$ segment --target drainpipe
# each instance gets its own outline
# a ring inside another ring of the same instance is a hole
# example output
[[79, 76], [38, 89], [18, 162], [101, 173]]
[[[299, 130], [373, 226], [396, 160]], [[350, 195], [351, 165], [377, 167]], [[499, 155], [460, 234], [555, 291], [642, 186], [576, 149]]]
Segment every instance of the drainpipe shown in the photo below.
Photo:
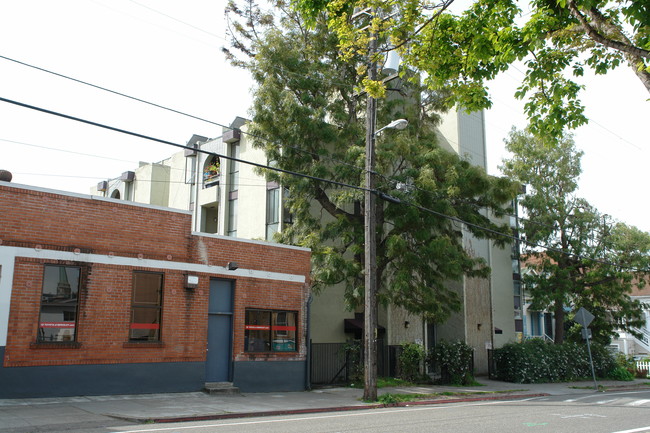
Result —
[[198, 150], [200, 149], [201, 143], [197, 141], [195, 145], [196, 150], [195, 161], [195, 177], [194, 181], [195, 185], [194, 207], [193, 211], [194, 219], [194, 225], [193, 229], [196, 233], [200, 231], [201, 217], [200, 213], [199, 196], [199, 188], [201, 187], [202, 173], [200, 173], [200, 165], [201, 154]]
[[305, 386], [305, 390], [311, 390], [311, 335], [310, 330], [311, 308], [311, 304], [313, 300], [311, 293], [310, 294], [307, 301], [307, 312], [306, 323], [307, 327], [306, 338], [306, 363]]

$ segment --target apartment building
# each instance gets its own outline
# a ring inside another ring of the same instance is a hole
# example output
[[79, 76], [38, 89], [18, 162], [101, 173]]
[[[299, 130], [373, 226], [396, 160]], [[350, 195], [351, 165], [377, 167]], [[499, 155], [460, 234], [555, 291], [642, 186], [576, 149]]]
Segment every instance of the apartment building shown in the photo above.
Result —
[[[90, 192], [94, 195], [116, 197], [173, 207], [191, 211], [193, 216], [192, 228], [195, 232], [211, 233], [238, 238], [272, 241], [274, 233], [291, 223], [291, 216], [282, 205], [285, 192], [281, 185], [267, 181], [255, 172], [255, 166], [241, 161], [264, 165], [268, 162], [262, 150], [252, 148], [246, 132], [246, 119], [237, 116], [221, 137], [213, 138], [194, 136], [187, 142], [188, 149], [156, 164], [145, 164], [116, 178], [102, 182]], [[396, 345], [410, 341], [419, 341], [431, 349], [439, 339], [462, 339], [475, 348], [475, 371], [479, 374], [487, 372], [487, 350], [515, 340], [515, 305], [517, 297], [513, 290], [513, 256], [510, 248], [498, 248], [490, 241], [477, 239], [466, 233], [464, 244], [474, 254], [485, 259], [493, 271], [489, 279], [466, 278], [449, 284], [462, 296], [463, 310], [442, 324], [431, 324], [401, 309], [390, 306], [379, 309], [379, 325], [386, 345]], [[322, 343], [344, 342], [359, 337], [363, 326], [362, 311], [348, 311], [345, 306], [342, 286], [331, 286], [313, 298], [310, 307], [310, 337], [313, 342]], [[438, 132], [441, 145], [483, 168], [487, 166], [483, 112], [469, 114], [453, 111], [446, 115]]]

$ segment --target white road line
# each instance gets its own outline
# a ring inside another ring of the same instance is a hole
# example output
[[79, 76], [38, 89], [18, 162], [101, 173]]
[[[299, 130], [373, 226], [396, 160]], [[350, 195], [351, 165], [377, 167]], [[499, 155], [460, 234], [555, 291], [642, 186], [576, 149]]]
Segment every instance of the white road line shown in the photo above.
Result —
[[639, 406], [650, 402], [650, 399], [642, 399], [629, 403], [628, 402], [628, 406]]
[[[152, 428], [147, 429], [129, 430], [124, 430], [114, 433], [148, 433], [174, 431], [211, 428], [224, 427], [243, 425], [252, 425], [267, 424], [285, 422], [293, 422], [307, 420], [341, 418], [346, 417], [373, 416], [396, 413], [431, 410], [441, 410], [461, 407], [482, 406], [501, 404], [513, 402], [508, 400], [498, 401], [460, 405], [415, 407], [384, 410], [378, 409], [359, 412], [348, 412], [341, 414], [309, 417], [274, 419], [268, 419], [257, 421], [242, 421], [230, 423], [212, 424], [204, 424], [196, 426], [184, 426]], [[534, 400], [534, 397], [529, 399], [519, 399], [516, 401], [525, 401]]]
[[646, 432], [650, 432], [650, 426], [645, 426], [647, 427], [644, 427], [633, 429], [621, 431], [611, 432], [614, 433], [633, 433]]

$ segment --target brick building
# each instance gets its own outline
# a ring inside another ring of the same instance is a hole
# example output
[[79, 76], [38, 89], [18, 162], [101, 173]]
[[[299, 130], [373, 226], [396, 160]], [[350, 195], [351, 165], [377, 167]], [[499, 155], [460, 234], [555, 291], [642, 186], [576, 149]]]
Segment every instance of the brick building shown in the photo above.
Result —
[[191, 232], [191, 212], [0, 182], [0, 398], [189, 391], [200, 390], [206, 382], [230, 382], [245, 391], [302, 390], [306, 383], [307, 306], [310, 251], [304, 248]]

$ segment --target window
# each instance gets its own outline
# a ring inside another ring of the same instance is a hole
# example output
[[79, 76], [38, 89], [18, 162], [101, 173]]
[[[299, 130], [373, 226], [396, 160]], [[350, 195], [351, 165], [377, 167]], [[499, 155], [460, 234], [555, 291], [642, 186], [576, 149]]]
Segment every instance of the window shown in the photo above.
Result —
[[45, 265], [41, 301], [39, 324], [39, 330], [37, 340], [41, 342], [53, 342], [76, 341], [76, 322], [78, 306], [78, 300], [81, 271], [79, 267], [51, 265]]
[[160, 333], [162, 302], [163, 274], [159, 273], [141, 272], [135, 272], [133, 279], [133, 287], [132, 308], [129, 340], [140, 341], [160, 341]]
[[[239, 162], [232, 160], [229, 162], [228, 183], [228, 209], [227, 236], [237, 237], [237, 205], [238, 193], [239, 171]], [[230, 156], [239, 160], [240, 154], [240, 147], [238, 142], [230, 144]]]
[[280, 188], [276, 187], [271, 189], [267, 189], [266, 218], [266, 240], [273, 240], [273, 235], [278, 232], [279, 228], [280, 210]]
[[204, 188], [210, 187], [218, 184], [220, 176], [220, 161], [217, 156], [213, 156], [213, 157], [206, 161], [204, 170], [203, 175]]
[[228, 216], [227, 235], [233, 237], [237, 237], [237, 199], [232, 199], [234, 200], [229, 200], [228, 209]]
[[292, 352], [296, 351], [296, 319], [297, 313], [289, 311], [281, 311], [259, 310], [250, 309], [246, 311], [245, 334], [245, 352]]
[[[229, 164], [228, 183], [228, 192], [238, 191], [239, 173], [239, 162], [234, 160], [230, 160]], [[229, 153], [232, 158], [239, 159], [240, 157], [240, 147], [238, 142], [236, 142], [231, 144]]]

